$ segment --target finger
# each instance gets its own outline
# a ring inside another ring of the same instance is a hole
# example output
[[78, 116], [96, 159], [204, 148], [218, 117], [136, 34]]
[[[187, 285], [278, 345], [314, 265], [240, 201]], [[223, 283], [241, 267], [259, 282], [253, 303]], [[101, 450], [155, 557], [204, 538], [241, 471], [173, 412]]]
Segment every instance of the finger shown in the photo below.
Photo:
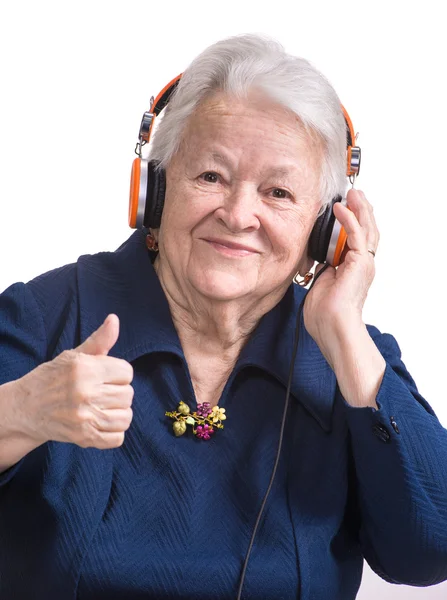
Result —
[[98, 432], [98, 436], [95, 440], [93, 444], [87, 445], [80, 445], [86, 448], [93, 447], [99, 449], [110, 449], [120, 447], [124, 443], [125, 435], [124, 431], [110, 433], [108, 432]]
[[349, 247], [347, 243], [345, 243], [340, 257], [340, 264], [342, 264], [343, 263], [347, 253], [349, 251]]
[[340, 202], [334, 203], [333, 211], [336, 218], [338, 220], [345, 230], [347, 235], [347, 244], [350, 250], [361, 253], [365, 253], [367, 250], [365, 233], [358, 221], [354, 211], [344, 206]]
[[133, 379], [134, 373], [132, 365], [124, 359], [107, 356], [98, 356], [87, 357], [83, 360], [87, 360], [91, 373], [91, 378], [97, 379], [100, 383], [122, 385], [130, 384]]
[[124, 385], [102, 384], [97, 391], [98, 398], [94, 405], [96, 407], [100, 410], [105, 410], [122, 408], [123, 409], [128, 408], [132, 405], [134, 394], [134, 388], [130, 385]]
[[377, 250], [378, 244], [379, 246], [380, 235], [375, 216], [373, 207], [367, 200], [365, 194], [361, 192], [368, 208], [368, 212], [369, 216], [370, 224], [369, 232], [367, 236], [367, 245], [368, 249]]
[[81, 345], [74, 349], [77, 352], [81, 352], [85, 354], [96, 355], [107, 355], [110, 350], [115, 344], [119, 335], [119, 319], [116, 314], [110, 313], [99, 328], [94, 331]]
[[375, 249], [377, 248], [380, 235], [379, 232], [374, 215], [373, 206], [368, 201], [362, 190], [350, 190], [347, 197], [349, 206], [353, 211], [357, 219], [365, 234], [367, 248]]
[[100, 414], [95, 414], [95, 427], [98, 431], [113, 432], [117, 432], [126, 431], [130, 426], [133, 416], [133, 412], [131, 408], [119, 409], [105, 410]]

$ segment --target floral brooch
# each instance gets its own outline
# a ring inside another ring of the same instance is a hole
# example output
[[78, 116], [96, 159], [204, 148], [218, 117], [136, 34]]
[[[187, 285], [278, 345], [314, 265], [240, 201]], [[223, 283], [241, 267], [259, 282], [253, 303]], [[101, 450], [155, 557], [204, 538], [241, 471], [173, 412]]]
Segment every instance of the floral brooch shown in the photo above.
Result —
[[226, 419], [225, 408], [220, 408], [216, 406], [212, 408], [208, 402], [198, 403], [197, 410], [191, 414], [190, 407], [181, 400], [176, 411], [166, 412], [165, 415], [174, 419], [173, 428], [174, 434], [178, 437], [184, 434], [187, 428], [187, 425], [191, 425], [194, 435], [200, 439], [209, 440], [215, 429], [224, 429], [222, 422]]

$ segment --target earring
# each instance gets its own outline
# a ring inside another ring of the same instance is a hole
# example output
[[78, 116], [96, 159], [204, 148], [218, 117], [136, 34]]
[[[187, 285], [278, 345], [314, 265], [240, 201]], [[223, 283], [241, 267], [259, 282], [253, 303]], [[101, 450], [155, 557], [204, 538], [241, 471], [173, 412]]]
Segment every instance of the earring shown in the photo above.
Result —
[[308, 272], [304, 275], [304, 279], [300, 280], [299, 282], [298, 278], [300, 275], [299, 271], [294, 277], [293, 280], [294, 283], [303, 287], [305, 287], [312, 280], [313, 276], [312, 272]]
[[146, 236], [146, 245], [149, 250], [154, 252], [158, 252], [159, 250], [158, 243], [154, 236], [150, 233], [149, 232]]

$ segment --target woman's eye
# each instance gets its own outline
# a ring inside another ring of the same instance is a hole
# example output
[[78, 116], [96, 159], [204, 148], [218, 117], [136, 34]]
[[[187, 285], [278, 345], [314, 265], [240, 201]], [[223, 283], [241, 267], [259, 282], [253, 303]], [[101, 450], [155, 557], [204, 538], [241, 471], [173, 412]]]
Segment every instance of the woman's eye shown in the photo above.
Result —
[[202, 174], [201, 177], [205, 181], [211, 183], [217, 183], [219, 178], [219, 176], [217, 173], [213, 172], [206, 172]]
[[272, 192], [274, 197], [280, 199], [284, 199], [290, 196], [290, 195], [286, 190], [279, 188], [274, 188]]

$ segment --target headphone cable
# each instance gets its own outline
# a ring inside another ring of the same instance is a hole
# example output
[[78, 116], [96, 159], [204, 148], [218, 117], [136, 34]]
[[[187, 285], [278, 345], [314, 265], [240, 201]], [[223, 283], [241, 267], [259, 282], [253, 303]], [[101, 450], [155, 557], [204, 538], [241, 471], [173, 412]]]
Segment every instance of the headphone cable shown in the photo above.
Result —
[[326, 264], [316, 275], [308, 291], [300, 304], [297, 315], [294, 338], [294, 343], [289, 373], [286, 396], [282, 420], [276, 457], [269, 484], [260, 508], [253, 531], [245, 559], [241, 575], [237, 596], [237, 600], [241, 600], [242, 591], [244, 582], [249, 559], [257, 531], [276, 473], [279, 462], [280, 454], [282, 448], [283, 436], [289, 402], [290, 391], [299, 339], [299, 327], [304, 304], [308, 294], [319, 277], [330, 265]]

